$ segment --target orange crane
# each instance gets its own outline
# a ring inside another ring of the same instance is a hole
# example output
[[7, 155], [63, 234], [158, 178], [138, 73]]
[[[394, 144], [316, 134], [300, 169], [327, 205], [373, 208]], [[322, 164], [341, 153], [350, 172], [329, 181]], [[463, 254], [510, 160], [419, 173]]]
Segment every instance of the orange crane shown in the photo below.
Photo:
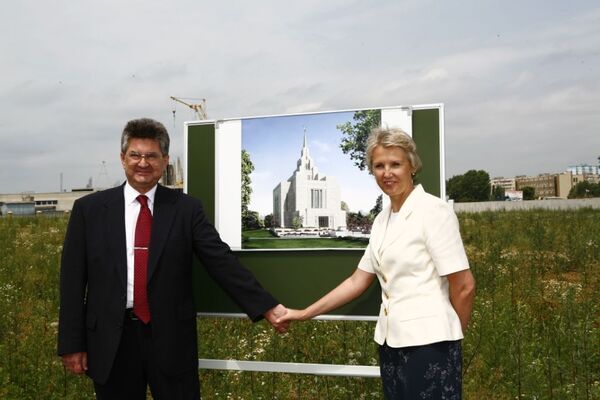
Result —
[[[206, 111], [206, 99], [203, 98], [199, 99], [187, 98], [186, 100], [201, 100], [201, 104], [192, 104], [187, 102], [182, 98], [179, 98], [172, 96], [169, 97], [174, 101], [180, 103], [188, 107], [194, 111], [196, 116], [200, 120], [204, 120], [208, 118]], [[176, 110], [173, 108], [173, 117], [175, 117]]]

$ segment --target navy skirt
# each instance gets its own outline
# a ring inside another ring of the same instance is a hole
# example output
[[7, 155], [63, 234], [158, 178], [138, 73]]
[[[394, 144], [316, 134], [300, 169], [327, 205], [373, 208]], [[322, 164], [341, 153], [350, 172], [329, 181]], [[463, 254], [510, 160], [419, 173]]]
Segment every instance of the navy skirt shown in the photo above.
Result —
[[431, 399], [460, 400], [462, 396], [462, 365], [461, 340], [456, 341], [448, 341], [419, 346], [396, 348], [389, 347], [385, 342], [380, 348], [380, 362], [381, 376], [385, 398], [389, 400], [401, 399], [406, 400]]

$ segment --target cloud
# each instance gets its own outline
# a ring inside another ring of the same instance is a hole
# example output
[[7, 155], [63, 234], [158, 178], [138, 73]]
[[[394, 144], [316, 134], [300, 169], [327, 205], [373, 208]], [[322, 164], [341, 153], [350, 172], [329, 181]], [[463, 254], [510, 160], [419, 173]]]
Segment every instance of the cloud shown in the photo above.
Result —
[[25, 1], [7, 3], [0, 18], [1, 73], [6, 79], [0, 80], [0, 136], [4, 156], [0, 160], [0, 186], [3, 192], [55, 189], [60, 171], [64, 173], [66, 187], [84, 186], [90, 176], [96, 176], [103, 160], [115, 181], [123, 176], [118, 161], [119, 133], [127, 120], [144, 115], [162, 121], [172, 133], [172, 156], [183, 155], [182, 122], [194, 118], [186, 108], [174, 105], [169, 96], [206, 98], [209, 117], [216, 118], [294, 113], [382, 106], [445, 103], [447, 174], [478, 168], [500, 175], [547, 172], [565, 169], [567, 163], [594, 162], [599, 144], [600, 8], [592, 2], [546, 4], [510, 1], [500, 4], [473, 2], [455, 4], [427, 1], [381, 2], [376, 5], [359, 1], [307, 2], [197, 2], [119, 1], [62, 3]]
[[296, 113], [312, 112], [320, 110], [323, 104], [322, 102], [313, 102], [315, 103], [310, 103], [302, 104], [295, 106], [291, 106], [287, 108], [285, 113], [295, 114]]

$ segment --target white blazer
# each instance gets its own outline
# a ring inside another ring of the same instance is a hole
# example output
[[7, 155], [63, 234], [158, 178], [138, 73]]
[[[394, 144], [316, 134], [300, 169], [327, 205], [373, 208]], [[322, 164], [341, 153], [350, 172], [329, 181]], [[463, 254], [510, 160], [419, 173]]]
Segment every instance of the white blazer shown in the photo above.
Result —
[[374, 339], [379, 345], [385, 342], [392, 347], [403, 347], [429, 344], [442, 341], [463, 339], [463, 335], [459, 318], [449, 300], [448, 280], [445, 275], [467, 269], [469, 266], [460, 235], [458, 221], [452, 208], [445, 201], [426, 193], [419, 184], [406, 199], [393, 223], [389, 225], [391, 207], [387, 207], [378, 214], [373, 223], [369, 244], [357, 268], [377, 275], [382, 291], [382, 301]]

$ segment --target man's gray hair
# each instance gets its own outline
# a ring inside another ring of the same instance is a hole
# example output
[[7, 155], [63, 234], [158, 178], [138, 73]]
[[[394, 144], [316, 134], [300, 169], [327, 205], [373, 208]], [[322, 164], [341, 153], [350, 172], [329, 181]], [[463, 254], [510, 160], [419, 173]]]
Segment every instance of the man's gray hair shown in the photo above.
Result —
[[148, 118], [142, 118], [138, 119], [135, 119], [128, 122], [123, 130], [121, 140], [121, 152], [124, 153], [127, 151], [129, 144], [129, 140], [133, 138], [148, 139], [152, 139], [158, 141], [162, 155], [165, 156], [169, 154], [170, 139], [167, 130], [163, 124], [155, 120]]

